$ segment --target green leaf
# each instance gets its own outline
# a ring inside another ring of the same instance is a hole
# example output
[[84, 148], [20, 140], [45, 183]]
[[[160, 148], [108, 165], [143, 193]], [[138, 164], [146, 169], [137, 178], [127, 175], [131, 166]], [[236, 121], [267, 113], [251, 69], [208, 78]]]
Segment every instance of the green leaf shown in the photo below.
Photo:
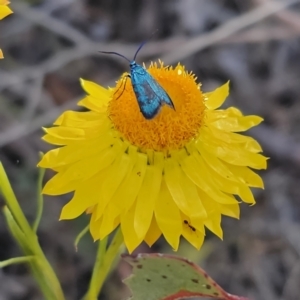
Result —
[[5, 217], [8, 227], [12, 235], [22, 249], [25, 254], [30, 256], [33, 252], [33, 245], [30, 241], [29, 239], [24, 233], [17, 222], [16, 221], [10, 210], [8, 206], [4, 206], [3, 209], [3, 213]]
[[89, 225], [87, 225], [77, 236], [75, 240], [74, 245], [76, 252], [78, 251], [78, 245], [83, 236], [89, 231]]
[[[34, 222], [33, 227], [34, 232], [37, 232], [42, 216], [43, 211], [44, 201], [42, 193], [42, 187], [45, 170], [44, 168], [39, 168], [38, 178], [37, 193], [37, 213], [36, 218]], [[38, 154], [40, 155], [40, 159], [42, 159], [44, 154], [41, 152]]]
[[194, 297], [206, 297], [224, 300], [247, 300], [247, 298], [232, 295], [223, 290], [214, 280], [207, 275], [205, 271], [195, 264], [186, 259], [177, 256], [160, 254], [140, 254], [136, 256], [124, 255], [122, 256], [129, 264], [133, 266], [133, 274], [124, 280], [131, 290], [133, 295], [131, 300], [173, 300]]
[[2, 268], [15, 264], [24, 263], [28, 263], [35, 259], [34, 256], [25, 256], [21, 257], [17, 257], [5, 260], [6, 261], [0, 261], [0, 268]]
[[[65, 299], [58, 279], [50, 264], [44, 254], [38, 242], [38, 238], [36, 234], [32, 229], [29, 224], [16, 198], [2, 164], [0, 163], [0, 193], [3, 194], [6, 204], [3, 208], [3, 212], [7, 222], [7, 224], [14, 238], [24, 252], [25, 256], [33, 256], [34, 258], [27, 261], [31, 268], [31, 270], [43, 293], [46, 299], [50, 299], [61, 300]], [[14, 259], [10, 261], [3, 262], [3, 264], [11, 263]], [[39, 218], [35, 223], [37, 228], [39, 222]], [[16, 263], [20, 259], [15, 260]]]
[[32, 230], [19, 204], [13, 191], [8, 178], [1, 162], [0, 163], [0, 192], [4, 197], [5, 202], [11, 213], [12, 214], [15, 221], [27, 237], [29, 239], [30, 239]]

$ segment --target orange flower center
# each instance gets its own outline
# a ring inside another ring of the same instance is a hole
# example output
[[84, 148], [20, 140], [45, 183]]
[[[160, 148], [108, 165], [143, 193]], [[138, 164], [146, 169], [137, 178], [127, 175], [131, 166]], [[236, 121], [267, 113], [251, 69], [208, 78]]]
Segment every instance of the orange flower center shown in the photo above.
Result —
[[120, 133], [121, 137], [143, 150], [167, 151], [181, 148], [198, 134], [200, 128], [203, 123], [205, 111], [204, 97], [200, 89], [200, 85], [196, 83], [196, 78], [194, 74], [186, 72], [183, 66], [179, 65], [175, 68], [169, 67], [165, 67], [161, 64], [158, 68], [156, 64], [151, 64], [148, 71], [154, 78], [165, 90], [173, 101], [175, 110], [164, 104], [159, 113], [154, 118], [149, 120], [145, 119], [141, 112], [129, 78], [121, 77], [113, 91], [113, 95], [108, 107], [108, 114], [116, 130]]

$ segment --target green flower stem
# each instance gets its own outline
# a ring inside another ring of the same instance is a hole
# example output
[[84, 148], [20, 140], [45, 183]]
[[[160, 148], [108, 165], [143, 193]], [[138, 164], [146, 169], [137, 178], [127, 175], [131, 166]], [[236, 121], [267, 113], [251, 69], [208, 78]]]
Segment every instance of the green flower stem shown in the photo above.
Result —
[[90, 283], [89, 289], [85, 298], [87, 300], [93, 300], [97, 299], [97, 297], [100, 291], [98, 280], [99, 280], [100, 274], [102, 270], [103, 263], [105, 256], [106, 249], [108, 237], [105, 237], [103, 240], [98, 243], [99, 244], [95, 263], [93, 270], [92, 277]]
[[35, 252], [34, 250], [36, 257], [37, 255], [37, 262], [39, 267], [39, 271], [43, 273], [46, 281], [52, 291], [55, 295], [55, 300], [64, 300], [65, 298], [59, 281], [56, 275], [49, 262], [45, 256], [38, 242], [34, 245]]
[[39, 257], [35, 253], [34, 248], [32, 243], [28, 243], [28, 239], [27, 239], [17, 223], [14, 219], [8, 207], [4, 207], [3, 212], [6, 219], [7, 224], [13, 236], [26, 256], [32, 258], [28, 262], [31, 269], [32, 273], [44, 295], [49, 299], [56, 299], [54, 292], [51, 287], [47, 281], [47, 269], [43, 270], [43, 264], [39, 262]]
[[105, 254], [104, 260], [103, 264], [101, 268], [101, 272], [99, 275], [98, 281], [99, 287], [99, 292], [100, 292], [105, 280], [112, 269], [116, 260], [120, 258], [118, 256], [122, 250], [123, 242], [124, 242], [123, 237], [123, 235], [121, 231], [121, 228], [119, 227], [114, 236], [110, 245]]
[[24, 233], [25, 235], [30, 234], [32, 230], [23, 213], [16, 198], [6, 174], [2, 164], [0, 161], [0, 191], [3, 195], [6, 200], [6, 203], [8, 207], [14, 218]]
[[35, 257], [28, 262], [31, 268], [31, 270], [44, 295], [47, 300], [65, 300], [59, 281], [56, 275], [44, 254], [39, 244], [37, 235], [28, 222], [17, 200], [1, 163], [0, 164], [0, 191], [3, 195], [7, 205], [3, 210], [8, 226], [13, 236], [27, 257]]
[[[36, 218], [34, 222], [33, 227], [34, 232], [37, 232], [38, 227], [42, 216], [44, 203], [42, 192], [42, 184], [45, 172], [45, 169], [41, 168], [39, 168], [38, 182], [37, 193], [37, 213]], [[41, 158], [42, 158], [43, 154], [40, 154]]]
[[84, 299], [87, 300], [93, 300], [97, 299], [105, 280], [112, 269], [115, 260], [120, 252], [120, 249], [123, 244], [123, 237], [120, 227], [115, 234], [112, 241], [107, 250], [106, 251], [107, 237], [101, 241], [98, 248], [96, 262], [93, 270], [92, 277], [90, 284], [89, 289]]

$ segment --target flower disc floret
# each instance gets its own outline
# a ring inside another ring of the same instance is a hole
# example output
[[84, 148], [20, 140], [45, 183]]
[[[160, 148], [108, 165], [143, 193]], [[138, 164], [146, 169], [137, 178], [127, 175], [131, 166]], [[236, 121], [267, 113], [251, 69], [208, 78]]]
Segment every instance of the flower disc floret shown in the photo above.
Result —
[[108, 107], [108, 113], [115, 128], [125, 140], [142, 149], [149, 149], [157, 151], [168, 151], [182, 148], [187, 142], [196, 137], [204, 120], [205, 110], [204, 97], [200, 89], [200, 85], [196, 83], [196, 77], [191, 73], [186, 72], [183, 66], [179, 65], [175, 68], [169, 67], [165, 67], [161, 64], [159, 69], [156, 64], [151, 64], [148, 71], [154, 78], [165, 90], [172, 100], [176, 110], [164, 105], [157, 117], [150, 120], [145, 119], [140, 111], [138, 103], [131, 84], [125, 74], [118, 82], [113, 92], [113, 96]]

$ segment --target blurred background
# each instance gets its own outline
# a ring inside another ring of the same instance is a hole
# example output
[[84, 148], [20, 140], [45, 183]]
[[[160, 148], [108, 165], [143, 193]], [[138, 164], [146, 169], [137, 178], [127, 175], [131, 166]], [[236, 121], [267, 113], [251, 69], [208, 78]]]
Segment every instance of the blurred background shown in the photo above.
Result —
[[[265, 182], [265, 191], [255, 190], [257, 204], [252, 207], [242, 205], [241, 221], [224, 217], [222, 222], [224, 230], [224, 242], [208, 233], [205, 245], [200, 252], [183, 243], [178, 254], [187, 257], [198, 263], [225, 289], [231, 293], [247, 296], [254, 300], [300, 300], [300, 65], [300, 1], [242, 0], [35, 0], [22, 1], [10, 0], [14, 14], [0, 22], [0, 44], [6, 57], [0, 63], [0, 159], [4, 165], [20, 203], [29, 220], [34, 220], [36, 209], [36, 197], [37, 165], [39, 152], [50, 150], [50, 146], [41, 141], [42, 126], [49, 126], [60, 113], [67, 109], [77, 109], [76, 102], [84, 95], [79, 83], [79, 77], [107, 86], [113, 86], [115, 81], [128, 67], [125, 61], [117, 57], [99, 55], [97, 51], [116, 51], [131, 58], [140, 43], [157, 31], [139, 54], [138, 61], [147, 63], [161, 58], [165, 63], [176, 65], [179, 61], [198, 76], [205, 92], [231, 80], [231, 94], [225, 106], [237, 106], [246, 114], [257, 114], [265, 118], [265, 122], [250, 133], [262, 144], [266, 155], [270, 157], [268, 170], [260, 173]], [[58, 221], [61, 208], [71, 198], [70, 194], [63, 197], [46, 197], [43, 217], [39, 232], [40, 243], [58, 274], [68, 299], [79, 299], [87, 289], [93, 263], [96, 246], [87, 234], [80, 243], [77, 253], [74, 247], [74, 239], [89, 221], [85, 216], [73, 221]], [[14, 265], [0, 271], [0, 300], [37, 300], [42, 298], [25, 265]], [[120, 280], [130, 274], [130, 266], [121, 261], [107, 283], [99, 299], [112, 300], [125, 299], [129, 292]], [[0, 261], [20, 255], [20, 251], [8, 232], [3, 216], [0, 214]], [[151, 250], [143, 243], [136, 252], [158, 252], [173, 253], [162, 238]], [[53, 175], [46, 173], [46, 180]], [[4, 203], [0, 197], [0, 207]]]

